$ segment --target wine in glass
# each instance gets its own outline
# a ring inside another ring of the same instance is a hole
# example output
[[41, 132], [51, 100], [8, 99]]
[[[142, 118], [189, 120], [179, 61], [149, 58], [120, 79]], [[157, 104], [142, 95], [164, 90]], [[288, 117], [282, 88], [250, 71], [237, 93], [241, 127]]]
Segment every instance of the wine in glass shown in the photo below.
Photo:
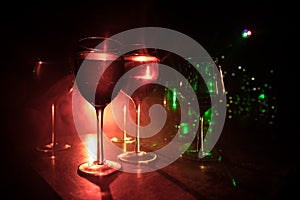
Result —
[[118, 80], [123, 74], [124, 69], [122, 57], [118, 56], [118, 51], [120, 46], [119, 42], [110, 38], [100, 37], [86, 37], [79, 40], [77, 52], [75, 56], [75, 66], [76, 84], [81, 94], [95, 109], [97, 125], [96, 149], [96, 160], [89, 162], [85, 162], [79, 165], [78, 169], [78, 173], [82, 175], [105, 176], [115, 172], [121, 168], [121, 164], [114, 161], [105, 159], [104, 150], [104, 135], [103, 128], [104, 110], [108, 104], [112, 101], [113, 97], [112, 96], [114, 87]]
[[72, 146], [66, 143], [61, 143], [57, 141], [56, 136], [55, 126], [56, 106], [58, 99], [63, 95], [69, 94], [72, 90], [73, 86], [73, 76], [70, 69], [68, 64], [64, 62], [51, 61], [46, 61], [39, 59], [34, 66], [33, 72], [34, 78], [34, 82], [37, 86], [36, 87], [36, 93], [47, 96], [47, 99], [51, 99], [51, 129], [50, 142], [39, 146], [35, 149], [39, 150], [37, 151], [54, 153], [54, 152], [68, 149]]
[[127, 91], [126, 88], [136, 87], [137, 83], [142, 84], [131, 96], [134, 102], [136, 111], [136, 134], [135, 138], [136, 144], [134, 151], [130, 151], [124, 152], [118, 156], [120, 160], [129, 163], [148, 163], [155, 160], [158, 156], [152, 152], [148, 152], [141, 150], [141, 134], [140, 130], [141, 122], [141, 107], [143, 99], [150, 95], [155, 89], [155, 84], [150, 84], [158, 78], [158, 66], [159, 60], [157, 56], [153, 55], [153, 53], [148, 53], [148, 49], [142, 48], [130, 52], [124, 55], [124, 60], [125, 72], [130, 72], [125, 83], [125, 92]]

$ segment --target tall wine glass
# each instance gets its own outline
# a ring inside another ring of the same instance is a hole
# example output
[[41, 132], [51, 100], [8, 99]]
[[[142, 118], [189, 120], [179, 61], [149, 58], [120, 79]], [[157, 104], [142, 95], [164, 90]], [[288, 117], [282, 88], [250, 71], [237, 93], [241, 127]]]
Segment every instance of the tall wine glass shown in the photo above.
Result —
[[79, 165], [78, 169], [78, 173], [85, 175], [100, 176], [105, 176], [115, 172], [121, 168], [121, 164], [117, 162], [105, 159], [103, 141], [104, 137], [103, 128], [104, 110], [111, 101], [114, 87], [120, 77], [122, 76], [124, 68], [122, 58], [117, 55], [120, 45], [118, 41], [109, 38], [101, 37], [87, 37], [79, 40], [77, 52], [75, 56], [75, 66], [76, 84], [83, 97], [94, 107], [97, 121], [97, 140], [96, 144], [97, 150], [96, 160], [89, 162], [85, 162]]
[[53, 61], [49, 61], [38, 59], [35, 63], [33, 71], [34, 79], [34, 83], [38, 85], [36, 87], [38, 94], [42, 94], [48, 97], [46, 98], [51, 100], [51, 128], [50, 135], [49, 139], [50, 139], [49, 143], [43, 144], [36, 147], [37, 151], [46, 152], [55, 153], [53, 152], [69, 149], [72, 145], [65, 143], [61, 143], [57, 141], [55, 127], [56, 105], [59, 98], [60, 97], [69, 93], [72, 91], [73, 81], [73, 77], [71, 73], [71, 69], [68, 64], [62, 61], [62, 62]]
[[[135, 83], [140, 83], [142, 86], [138, 88], [131, 96], [135, 104], [136, 114], [136, 137], [135, 139], [136, 143], [135, 150], [133, 151], [124, 152], [118, 156], [120, 160], [129, 163], [147, 163], [153, 161], [157, 158], [156, 154], [152, 152], [148, 152], [141, 150], [140, 138], [141, 138], [140, 126], [141, 118], [141, 107], [143, 99], [153, 92], [155, 87], [152, 83], [154, 81], [158, 78], [158, 64], [159, 60], [153, 53], [149, 53], [147, 49], [142, 48], [128, 53], [124, 56], [124, 60], [125, 72], [131, 71], [127, 79], [125, 87], [135, 87]], [[137, 44], [137, 46], [142, 46]]]
[[111, 142], [115, 143], [117, 147], [122, 147], [124, 153], [130, 149], [134, 148], [135, 141], [135, 137], [129, 134], [130, 133], [134, 133], [132, 134], [136, 133], [131, 131], [135, 129], [135, 121], [132, 119], [135, 119], [135, 105], [133, 99], [125, 92], [121, 89], [118, 93], [114, 100], [111, 104], [112, 112], [114, 121], [122, 131], [122, 134], [118, 134], [118, 135], [111, 138]]
[[200, 122], [200, 128], [196, 136], [194, 143], [186, 152], [186, 157], [193, 159], [198, 159], [199, 156], [206, 158], [210, 158], [214, 157], [211, 151], [205, 150], [205, 137], [210, 134], [212, 134], [215, 125], [212, 120], [214, 115], [218, 114], [212, 112], [212, 107], [211, 98], [215, 98], [222, 97], [225, 93], [225, 88], [223, 80], [223, 76], [221, 67], [216, 60], [213, 60], [209, 58], [206, 59], [201, 57], [189, 57], [187, 60], [186, 69], [191, 72], [196, 67], [201, 67], [204, 73], [203, 74], [208, 79], [206, 84], [203, 79], [198, 73], [192, 73], [187, 77], [195, 92], [200, 103], [200, 112], [201, 116], [199, 120]]
[[[122, 110], [123, 118], [122, 117], [123, 121], [122, 123], [123, 125], [123, 135], [120, 137], [114, 137], [109, 141], [116, 143], [123, 143], [124, 150], [124, 152], [126, 148], [126, 144], [130, 144], [134, 142], [135, 142], [135, 138], [133, 137], [128, 136], [127, 131], [126, 124], [127, 124], [129, 109], [131, 108], [127, 107], [130, 105], [128, 104], [122, 103], [122, 101], [119, 101], [120, 105], [118, 106], [123, 106], [121, 107], [123, 108], [118, 110]], [[123, 100], [124, 98], [131, 99], [122, 89], [119, 94], [123, 96]], [[122, 99], [121, 97], [120, 99]], [[125, 100], [124, 102], [126, 102]]]

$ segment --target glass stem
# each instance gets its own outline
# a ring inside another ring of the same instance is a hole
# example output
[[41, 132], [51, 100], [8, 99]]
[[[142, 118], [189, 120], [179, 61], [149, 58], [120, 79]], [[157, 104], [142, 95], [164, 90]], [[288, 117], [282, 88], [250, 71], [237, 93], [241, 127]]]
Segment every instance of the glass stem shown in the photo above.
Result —
[[137, 128], [136, 133], [136, 153], [139, 153], [140, 151], [140, 102], [138, 102], [137, 107], [136, 115], [137, 119], [137, 125], [136, 130]]
[[204, 147], [204, 118], [203, 120], [204, 114], [201, 118], [201, 125], [200, 129], [201, 133], [200, 131], [201, 135], [200, 137], [201, 139], [201, 150], [203, 156], [205, 154], [204, 150], [205, 152]]
[[126, 152], [127, 150], [127, 145], [126, 140], [127, 142], [127, 137], [126, 122], [126, 118], [127, 112], [126, 105], [124, 105], [123, 108], [123, 141], [124, 139], [123, 146], [123, 152]]
[[126, 113], [127, 115], [126, 111], [127, 113], [126, 109], [126, 105], [124, 105], [123, 110], [123, 140], [126, 141], [127, 132], [126, 131]]
[[55, 105], [56, 104], [52, 103], [51, 108], [51, 144], [54, 145], [55, 145]]
[[97, 119], [97, 153], [97, 162], [98, 160], [99, 164], [103, 164], [104, 162], [104, 158], [103, 141], [103, 116], [104, 108], [102, 107], [95, 107], [96, 111]]

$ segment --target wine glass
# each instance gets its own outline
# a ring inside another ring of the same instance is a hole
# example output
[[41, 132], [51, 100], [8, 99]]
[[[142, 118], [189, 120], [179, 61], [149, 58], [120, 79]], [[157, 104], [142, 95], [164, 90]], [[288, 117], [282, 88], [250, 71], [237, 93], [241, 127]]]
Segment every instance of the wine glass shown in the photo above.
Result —
[[[148, 163], [155, 160], [158, 156], [152, 152], [148, 152], [141, 150], [141, 140], [140, 142], [141, 135], [140, 131], [141, 121], [141, 107], [143, 99], [153, 92], [156, 85], [150, 84], [158, 78], [158, 66], [159, 60], [157, 56], [153, 55], [155, 51], [150, 53], [148, 49], [142, 48], [135, 50], [130, 52], [124, 55], [124, 60], [125, 72], [130, 72], [127, 78], [125, 85], [124, 92], [127, 92], [126, 87], [131, 88], [140, 83], [142, 86], [138, 88], [131, 96], [134, 102], [136, 111], [136, 123], [135, 150], [121, 153], [118, 157], [120, 160], [129, 163]], [[134, 44], [138, 47], [142, 47], [142, 45]]]
[[214, 128], [213, 115], [218, 114], [212, 112], [213, 106], [211, 102], [211, 98], [217, 98], [220, 96], [222, 97], [225, 93], [225, 88], [224, 84], [222, 71], [221, 67], [216, 60], [210, 58], [196, 57], [188, 57], [187, 60], [185, 67], [186, 67], [187, 71], [192, 71], [200, 67], [207, 81], [205, 84], [204, 77], [202, 77], [197, 73], [191, 73], [187, 77], [195, 92], [197, 96], [198, 100], [200, 104], [200, 115], [201, 115], [199, 120], [200, 124], [200, 128], [193, 143], [190, 148], [186, 152], [186, 156], [192, 159], [199, 159], [199, 157], [210, 158], [214, 157], [211, 151], [205, 149], [205, 138], [207, 134], [212, 134]]
[[37, 151], [46, 152], [55, 153], [53, 152], [69, 149], [72, 145], [65, 143], [61, 143], [57, 141], [56, 136], [55, 126], [56, 106], [58, 100], [60, 96], [68, 94], [72, 91], [73, 81], [73, 77], [71, 73], [71, 69], [67, 63], [63, 62], [53, 61], [51, 60], [49, 61], [38, 59], [35, 63], [33, 71], [34, 79], [34, 83], [35, 83], [38, 94], [42, 94], [46, 96], [51, 100], [51, 129], [50, 142], [36, 147]]
[[135, 137], [127, 133], [135, 133], [135, 132], [131, 130], [135, 130], [135, 123], [133, 119], [135, 119], [135, 104], [132, 98], [125, 92], [122, 89], [118, 88], [120, 89], [118, 93], [114, 99], [111, 103], [111, 113], [113, 117], [114, 122], [122, 131], [116, 136], [112, 137], [110, 141], [120, 148], [122, 147], [124, 153], [125, 152], [134, 148], [135, 141]]
[[83, 175], [104, 176], [114, 173], [121, 168], [121, 164], [117, 162], [105, 159], [103, 141], [104, 137], [103, 128], [104, 110], [108, 104], [112, 101], [113, 97], [112, 96], [115, 84], [122, 75], [124, 70], [123, 61], [122, 57], [118, 56], [118, 52], [121, 44], [117, 41], [110, 38], [100, 37], [86, 37], [78, 40], [78, 48], [75, 57], [75, 70], [76, 80], [75, 82], [81, 94], [95, 109], [97, 125], [97, 140], [96, 145], [97, 149], [95, 161], [81, 163], [78, 167], [78, 173]]
[[[125, 152], [126, 150], [126, 144], [130, 144], [134, 142], [135, 142], [135, 138], [133, 137], [128, 136], [127, 131], [127, 121], [129, 116], [128, 115], [130, 107], [129, 108], [130, 104], [126, 102], [129, 100], [127, 99], [132, 100], [130, 96], [129, 96], [122, 90], [120, 90], [119, 96], [120, 96], [118, 103], [122, 108], [117, 110], [122, 110], [122, 122], [118, 122], [121, 124], [122, 124], [122, 128], [123, 132], [122, 137], [115, 137], [111, 138], [111, 142], [118, 143], [123, 143], [123, 148]], [[116, 109], [116, 106], [113, 107]], [[132, 102], [134, 103], [133, 100]]]

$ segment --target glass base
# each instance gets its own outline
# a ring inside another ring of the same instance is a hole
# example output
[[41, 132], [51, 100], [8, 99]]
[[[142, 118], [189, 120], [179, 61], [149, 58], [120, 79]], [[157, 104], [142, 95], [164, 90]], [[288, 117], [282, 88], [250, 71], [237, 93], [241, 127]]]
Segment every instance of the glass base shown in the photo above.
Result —
[[111, 142], [120, 143], [131, 143], [135, 142], [135, 138], [129, 137], [124, 138], [126, 139], [114, 137], [111, 139]]
[[45, 152], [52, 152], [64, 150], [69, 149], [71, 146], [68, 144], [52, 143], [47, 144], [42, 146], [40, 146], [36, 148], [38, 151]]
[[121, 169], [121, 164], [117, 162], [113, 161], [105, 160], [103, 164], [99, 164], [101, 163], [98, 161], [89, 162], [85, 162], [79, 165], [78, 168], [78, 173], [81, 175], [101, 176], [106, 176], [114, 173]]
[[146, 152], [142, 151], [140, 152], [125, 152], [119, 155], [118, 158], [122, 161], [129, 163], [146, 163], [144, 164], [154, 161], [157, 157], [157, 155], [151, 152]]
[[191, 150], [187, 150], [181, 157], [189, 160], [192, 160], [204, 162], [208, 162], [212, 161], [216, 162], [220, 162], [222, 158], [222, 156], [218, 154], [212, 152], [206, 151]]

